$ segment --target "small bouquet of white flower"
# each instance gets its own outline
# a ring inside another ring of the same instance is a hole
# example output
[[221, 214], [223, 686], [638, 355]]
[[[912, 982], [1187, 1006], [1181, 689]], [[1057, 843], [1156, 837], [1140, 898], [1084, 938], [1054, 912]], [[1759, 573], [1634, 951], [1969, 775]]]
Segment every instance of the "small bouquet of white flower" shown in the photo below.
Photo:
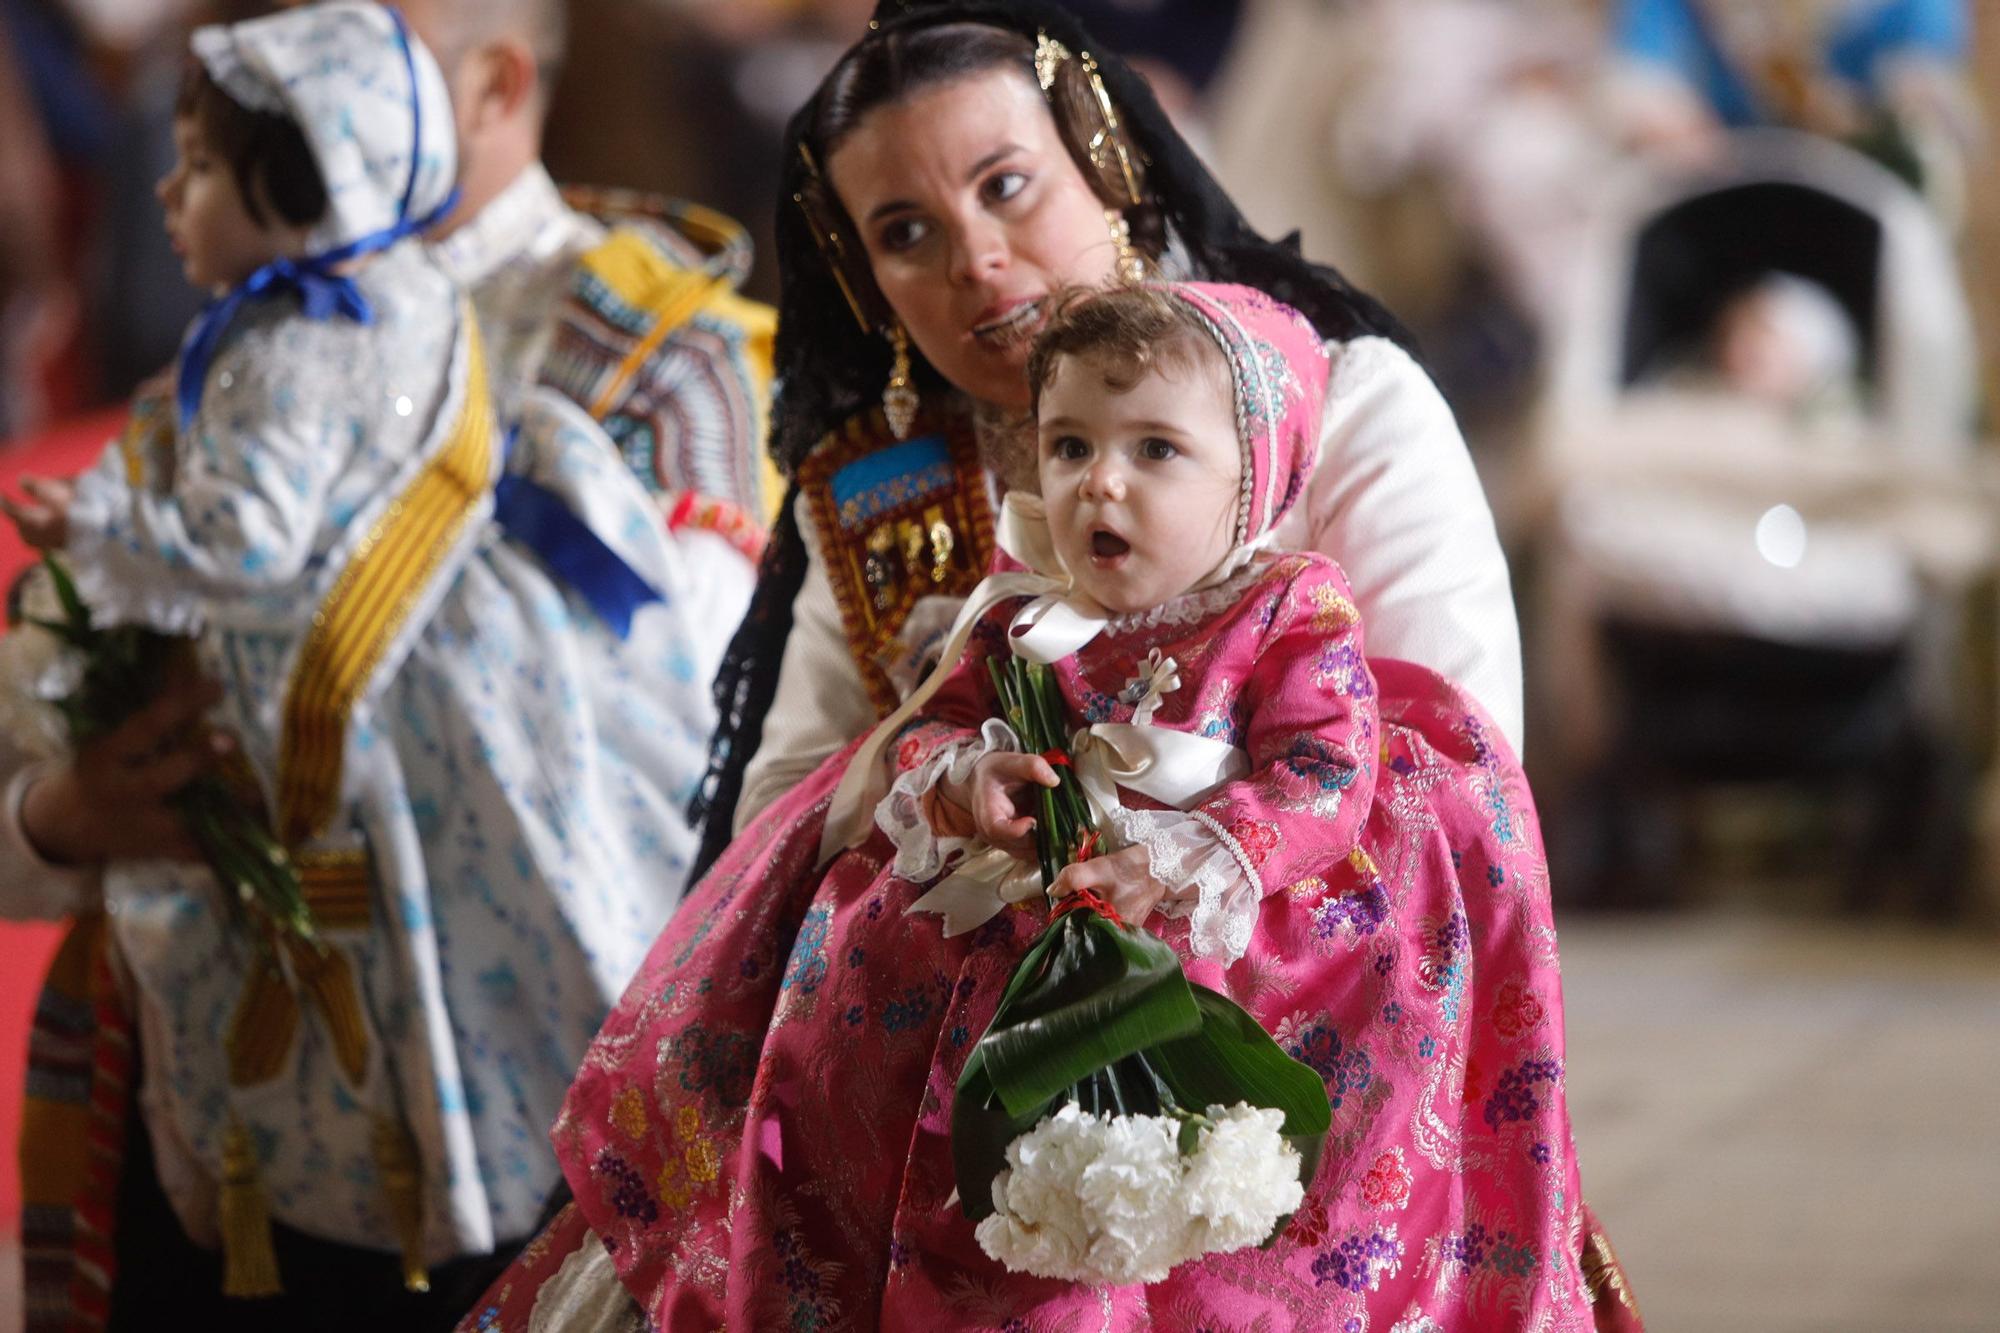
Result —
[[[1268, 1241], [1302, 1200], [1332, 1116], [1321, 1077], [1286, 1054], [1252, 1016], [1224, 996], [1188, 981], [1172, 949], [1148, 931], [1127, 924], [1087, 891], [1063, 899], [1010, 978], [993, 1020], [960, 1074], [953, 1114], [953, 1150], [960, 1200], [986, 1253], [1013, 1270], [1064, 1280], [1119, 1283], [1159, 1281], [1180, 1262]], [[1066, 749], [1062, 700], [1047, 669], [1012, 658], [992, 672], [1008, 720], [1030, 750], [1059, 755]], [[1044, 792], [1035, 836], [1045, 887], [1065, 865], [1090, 857], [1098, 841], [1087, 806], [1060, 762], [1058, 788]]]

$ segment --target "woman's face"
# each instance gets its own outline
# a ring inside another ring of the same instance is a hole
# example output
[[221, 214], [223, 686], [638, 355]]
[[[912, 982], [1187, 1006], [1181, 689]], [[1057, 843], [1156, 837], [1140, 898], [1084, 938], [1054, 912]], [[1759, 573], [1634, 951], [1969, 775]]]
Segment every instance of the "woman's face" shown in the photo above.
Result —
[[861, 235], [877, 284], [920, 351], [945, 378], [976, 398], [1021, 412], [1030, 406], [1025, 370], [1030, 343], [1042, 321], [1044, 300], [1052, 290], [1069, 285], [1100, 286], [1114, 275], [1117, 255], [1102, 205], [1067, 152], [1041, 93], [1023, 72], [997, 68], [925, 88], [867, 113], [827, 159], [829, 180]]

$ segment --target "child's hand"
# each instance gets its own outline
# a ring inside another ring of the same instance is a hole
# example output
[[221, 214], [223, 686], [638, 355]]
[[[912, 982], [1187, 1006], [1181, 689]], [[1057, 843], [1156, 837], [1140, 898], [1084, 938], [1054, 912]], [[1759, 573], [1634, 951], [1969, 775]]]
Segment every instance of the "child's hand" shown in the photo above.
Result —
[[1134, 846], [1068, 866], [1059, 873], [1051, 888], [1053, 897], [1065, 897], [1081, 889], [1088, 889], [1107, 901], [1128, 924], [1138, 926], [1150, 916], [1167, 892], [1167, 885], [1152, 876], [1146, 847]]
[[0, 506], [13, 521], [23, 540], [35, 548], [45, 551], [61, 550], [67, 543], [69, 510], [76, 491], [72, 482], [26, 475], [20, 483], [28, 498], [22, 501], [0, 495]]
[[995, 752], [979, 758], [962, 790], [955, 784], [942, 784], [944, 799], [968, 811], [974, 830], [983, 841], [1023, 860], [1033, 860], [1035, 852], [1031, 836], [1036, 820], [1022, 811], [1035, 808], [1029, 789], [1034, 786], [1054, 788], [1059, 780], [1052, 766], [1040, 756], [1010, 752]]

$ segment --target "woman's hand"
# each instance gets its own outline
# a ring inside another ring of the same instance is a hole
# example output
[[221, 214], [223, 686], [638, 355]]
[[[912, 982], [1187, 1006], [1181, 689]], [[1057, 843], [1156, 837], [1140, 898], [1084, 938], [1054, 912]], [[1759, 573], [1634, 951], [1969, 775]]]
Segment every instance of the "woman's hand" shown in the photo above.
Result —
[[20, 813], [22, 831], [41, 858], [57, 865], [85, 865], [128, 859], [198, 860], [200, 855], [183, 821], [171, 806], [171, 798], [234, 745], [226, 736], [203, 732], [197, 721], [219, 700], [220, 690], [214, 683], [190, 674], [170, 679], [158, 697], [118, 727], [83, 746], [69, 761], [32, 784], [23, 797]]
[[1059, 899], [1086, 888], [1109, 903], [1129, 925], [1141, 925], [1153, 912], [1167, 892], [1167, 885], [1153, 877], [1146, 847], [1132, 846], [1124, 849], [1070, 865], [1059, 873], [1051, 889], [1052, 895]]
[[29, 498], [21, 501], [0, 495], [0, 506], [12, 520], [24, 541], [42, 552], [59, 550], [66, 546], [68, 537], [68, 514], [75, 495], [75, 487], [70, 481], [29, 476], [21, 478], [21, 486]]
[[1037, 821], [1024, 811], [1035, 809], [1034, 787], [1055, 788], [1059, 780], [1052, 766], [1038, 755], [995, 751], [977, 760], [966, 784], [940, 783], [944, 800], [956, 805], [969, 815], [974, 831], [981, 840], [1022, 860], [1033, 860], [1036, 854], [1031, 836]]

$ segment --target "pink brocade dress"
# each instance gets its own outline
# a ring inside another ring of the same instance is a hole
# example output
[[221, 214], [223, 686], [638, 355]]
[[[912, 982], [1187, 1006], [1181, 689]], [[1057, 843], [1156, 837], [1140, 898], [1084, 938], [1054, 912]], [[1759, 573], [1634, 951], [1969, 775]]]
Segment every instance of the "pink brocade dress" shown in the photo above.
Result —
[[[466, 1328], [525, 1328], [534, 1290], [590, 1229], [608, 1249], [625, 1286], [659, 1329], [1323, 1329], [1380, 1332], [1593, 1328], [1593, 1297], [1630, 1300], [1583, 1207], [1565, 1097], [1561, 993], [1542, 842], [1518, 762], [1473, 701], [1424, 668], [1363, 658], [1356, 613], [1337, 567], [1316, 555], [1268, 558], [1228, 585], [1113, 624], [1056, 671], [1074, 715], [1086, 722], [1131, 720], [1130, 681], [1155, 647], [1178, 662], [1183, 687], [1166, 696], [1154, 724], [1226, 738], [1248, 751], [1252, 771], [1195, 807], [1254, 890], [1247, 952], [1228, 964], [1192, 951], [1190, 917], [1151, 920], [1198, 981], [1229, 993], [1326, 1081], [1334, 1124], [1304, 1204], [1274, 1243], [1185, 1265], [1150, 1287], [1085, 1287], [1011, 1273], [982, 1253], [958, 1205], [948, 1141], [954, 1082], [1043, 914], [1015, 908], [952, 940], [929, 915], [904, 915], [926, 887], [892, 876], [895, 849], [884, 833], [814, 869], [827, 804], [848, 756], [839, 755], [755, 822], [689, 896], [590, 1049], [553, 1136], [577, 1202], [468, 1319]], [[995, 712], [981, 657], [998, 646], [1009, 606], [989, 619], [962, 667], [891, 750], [902, 772], [967, 739]]]

